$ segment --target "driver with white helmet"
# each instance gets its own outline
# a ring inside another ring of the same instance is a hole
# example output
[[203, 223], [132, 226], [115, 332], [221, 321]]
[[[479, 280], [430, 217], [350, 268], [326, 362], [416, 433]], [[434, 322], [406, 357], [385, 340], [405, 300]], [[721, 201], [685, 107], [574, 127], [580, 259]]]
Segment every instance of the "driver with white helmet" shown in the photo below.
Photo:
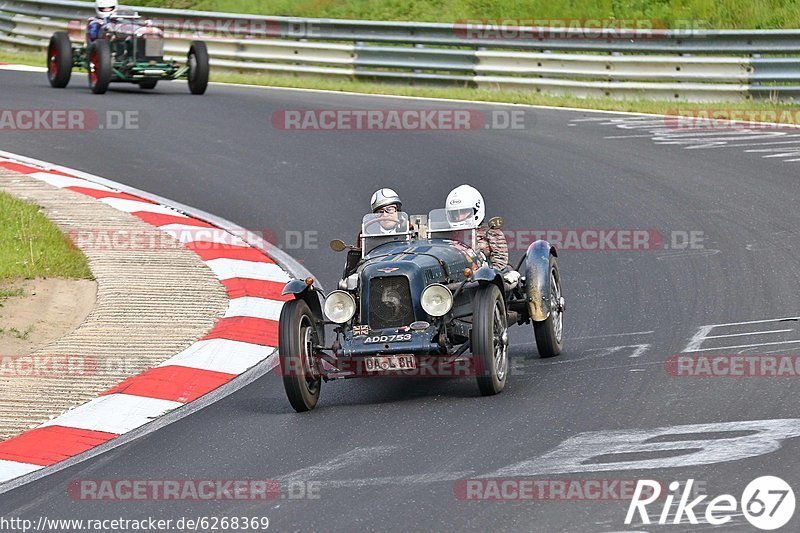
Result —
[[491, 267], [497, 270], [504, 270], [508, 265], [508, 247], [506, 239], [501, 229], [482, 225], [486, 213], [484, 200], [480, 192], [470, 185], [462, 185], [452, 190], [448, 195], [446, 201], [446, 214], [450, 226], [456, 228], [461, 227], [468, 228], [477, 227], [477, 241], [479, 249], [485, 254]]
[[90, 43], [91, 42], [99, 38], [105, 25], [109, 23], [111, 18], [116, 14], [118, 6], [117, 0], [96, 0], [95, 10], [97, 16], [90, 19], [89, 20], [87, 31], [87, 37]]

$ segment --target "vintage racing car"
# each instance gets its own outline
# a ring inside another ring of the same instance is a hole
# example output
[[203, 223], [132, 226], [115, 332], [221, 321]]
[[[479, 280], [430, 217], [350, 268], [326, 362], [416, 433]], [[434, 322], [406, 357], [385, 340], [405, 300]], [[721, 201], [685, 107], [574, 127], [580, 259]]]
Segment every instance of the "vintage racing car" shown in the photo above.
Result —
[[[359, 246], [349, 246], [337, 239], [330, 244], [335, 251], [347, 251], [345, 270], [337, 289], [325, 295], [311, 278], [291, 280], [282, 293], [294, 296], [284, 304], [279, 320], [279, 356], [284, 386], [291, 405], [298, 413], [315, 408], [323, 381], [377, 375], [475, 375], [481, 395], [494, 395], [503, 390], [508, 376], [508, 326], [532, 322], [538, 350], [541, 357], [557, 356], [562, 348], [564, 302], [556, 249], [543, 239], [532, 243], [516, 268], [522, 276], [512, 287], [477, 249], [477, 228], [453, 229], [444, 209], [411, 219], [402, 211], [391, 220], [381, 213], [364, 216]], [[503, 227], [498, 216], [489, 222], [495, 227]], [[326, 330], [332, 330], [333, 341], [326, 344]], [[468, 373], [446, 372], [454, 367]]]
[[147, 21], [141, 21], [134, 11], [119, 11], [103, 29], [101, 36], [92, 42], [87, 37], [85, 46], [72, 46], [68, 32], [62, 31], [54, 33], [50, 40], [47, 53], [48, 77], [51, 87], [62, 88], [68, 86], [73, 68], [82, 68], [88, 71], [89, 86], [94, 94], [104, 94], [111, 82], [124, 82], [137, 84], [143, 89], [154, 89], [160, 80], [174, 80], [186, 77], [192, 94], [203, 94], [206, 90], [209, 78], [209, 60], [206, 44], [202, 41], [192, 41], [185, 66], [163, 57], [164, 40], [163, 31]]

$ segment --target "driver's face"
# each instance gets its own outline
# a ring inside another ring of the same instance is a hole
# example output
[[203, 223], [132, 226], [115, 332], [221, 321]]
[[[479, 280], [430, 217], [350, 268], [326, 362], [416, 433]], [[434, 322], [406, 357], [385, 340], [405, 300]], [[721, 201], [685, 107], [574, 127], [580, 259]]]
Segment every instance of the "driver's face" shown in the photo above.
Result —
[[390, 229], [396, 226], [399, 220], [399, 212], [396, 205], [389, 205], [391, 206], [386, 206], [375, 211], [375, 213], [380, 215], [378, 219], [381, 226], [385, 229]]

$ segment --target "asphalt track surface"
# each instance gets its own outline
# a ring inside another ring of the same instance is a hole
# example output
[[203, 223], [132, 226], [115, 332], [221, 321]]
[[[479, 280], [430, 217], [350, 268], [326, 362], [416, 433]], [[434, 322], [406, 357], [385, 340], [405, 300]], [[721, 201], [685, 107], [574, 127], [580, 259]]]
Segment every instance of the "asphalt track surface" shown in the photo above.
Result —
[[[691, 250], [605, 251], [564, 250], [559, 257], [567, 306], [565, 351], [556, 359], [524, 359], [535, 347], [529, 326], [511, 329], [512, 373], [505, 391], [496, 397], [480, 397], [473, 379], [398, 379], [352, 380], [325, 385], [316, 411], [294, 414], [274, 373], [188, 417], [122, 447], [0, 496], [0, 516], [30, 518], [171, 518], [207, 516], [267, 516], [277, 531], [461, 531], [467, 529], [507, 531], [695, 531], [710, 525], [624, 526], [627, 501], [463, 501], [453, 494], [456, 480], [495, 475], [506, 466], [541, 457], [578, 433], [797, 418], [798, 378], [676, 378], [665, 371], [664, 360], [684, 350], [701, 326], [797, 316], [800, 255], [797, 164], [746, 152], [741, 148], [687, 150], [679, 145], [656, 145], [648, 135], [599, 123], [604, 114], [526, 108], [524, 130], [441, 132], [286, 132], [271, 127], [272, 112], [288, 109], [512, 109], [343, 95], [215, 86], [203, 98], [190, 96], [184, 84], [165, 85], [147, 94], [134, 87], [113, 87], [105, 97], [91, 95], [78, 76], [66, 90], [51, 90], [42, 74], [1, 72], [0, 109], [138, 110], [142, 119], [139, 130], [71, 132], [0, 132], [2, 149], [104, 176], [222, 216], [247, 228], [283, 236], [285, 232], [312, 231], [319, 244], [287, 250], [331, 288], [340, 273], [343, 258], [326, 248], [330, 238], [352, 239], [375, 188], [393, 186], [403, 195], [405, 211], [423, 213], [440, 206], [451, 187], [467, 182], [482, 189], [490, 215], [504, 215], [507, 229], [655, 229], [669, 241], [673, 232], [702, 231], [704, 248]], [[265, 479], [322, 481], [319, 499], [260, 501], [79, 501], [66, 494], [69, 482], [83, 479]], [[535, 479], [700, 480], [712, 496], [729, 492], [738, 497], [750, 479], [775, 474], [800, 489], [800, 439], [790, 438], [765, 451], [756, 444], [737, 446], [746, 456], [732, 461], [728, 452], [708, 464], [585, 472], [521, 470], [516, 474]], [[725, 327], [712, 333], [738, 336], [703, 341], [703, 348], [778, 343], [700, 353], [798, 353], [796, 321]], [[754, 531], [740, 513], [723, 530]], [[797, 517], [784, 530], [798, 530]], [[647, 458], [633, 453], [624, 460]]]

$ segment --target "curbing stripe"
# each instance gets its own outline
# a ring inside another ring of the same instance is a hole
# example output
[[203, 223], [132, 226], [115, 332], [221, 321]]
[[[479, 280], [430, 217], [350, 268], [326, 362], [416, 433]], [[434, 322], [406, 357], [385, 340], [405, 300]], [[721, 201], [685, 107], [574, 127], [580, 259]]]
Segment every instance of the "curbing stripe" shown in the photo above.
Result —
[[199, 244], [193, 243], [186, 243], [185, 247], [189, 248], [199, 255], [203, 261], [209, 261], [215, 259], [231, 259], [274, 264], [274, 262], [257, 249], [250, 247], [246, 248], [238, 246], [233, 246], [219, 245], [212, 248]]
[[267, 346], [276, 347], [278, 338], [278, 325], [276, 321], [249, 317], [228, 317], [220, 320], [211, 331], [201, 340], [220, 339], [225, 339]]
[[206, 263], [214, 272], [220, 280], [224, 280], [234, 278], [246, 278], [277, 282], [288, 282], [290, 278], [279, 266], [274, 264], [258, 263], [232, 259], [221, 258], [207, 261]]
[[186, 403], [190, 402], [231, 380], [236, 374], [223, 373], [209, 370], [173, 365], [152, 368], [142, 373], [127, 379], [100, 395], [123, 393], [129, 395]]
[[274, 355], [275, 348], [225, 339], [213, 339], [197, 342], [186, 350], [170, 358], [159, 366], [179, 365], [189, 367], [231, 374], [240, 374], [261, 361], [268, 359]]
[[158, 214], [160, 213], [144, 212], [140, 211], [140, 212], [131, 213], [138, 218], [151, 225], [160, 227], [165, 225], [174, 224], [179, 224], [195, 226], [213, 228], [214, 226], [200, 220], [188, 217], [182, 214], [177, 213], [172, 215]]
[[222, 281], [227, 291], [230, 298], [253, 297], [284, 301], [288, 301], [292, 299], [293, 295], [282, 295], [284, 285], [283, 283], [243, 278], [230, 278]]
[[13, 461], [42, 466], [48, 466], [69, 457], [85, 451], [117, 436], [116, 434], [54, 425], [46, 427], [37, 428], [0, 443], [0, 460], [7, 461]]
[[[31, 481], [45, 465], [50, 472], [80, 455], [90, 457], [94, 448], [107, 449], [114, 439], [127, 433], [140, 434], [139, 428], [176, 409], [226, 385], [242, 374], [258, 366], [258, 373], [268, 372], [276, 366], [277, 322], [281, 307], [288, 298], [280, 294], [283, 284], [291, 278], [266, 252], [266, 243], [253, 234], [241, 232], [264, 249], [254, 248], [237, 234], [241, 228], [201, 212], [208, 222], [187, 215], [161, 202], [137, 195], [137, 190], [118, 190], [104, 183], [114, 184], [97, 177], [95, 181], [81, 176], [88, 176], [75, 170], [73, 175], [45, 164], [3, 152], [0, 158], [0, 167], [28, 175], [46, 183], [94, 198], [119, 210], [129, 213], [175, 237], [209, 266], [226, 289], [231, 299], [228, 310], [207, 335], [185, 350], [157, 366], [125, 380], [95, 398], [31, 430], [0, 443], [0, 483], [22, 476]], [[286, 264], [293, 260], [278, 250], [270, 250]], [[219, 229], [220, 222], [229, 229]], [[304, 276], [306, 271], [294, 268]]]
[[122, 394], [112, 394], [96, 398], [67, 412], [47, 422], [38, 427], [46, 427], [56, 425], [112, 433], [119, 435], [137, 428], [182, 405], [180, 402]]
[[44, 468], [40, 465], [35, 465], [23, 462], [4, 460], [0, 459], [0, 480], [10, 480], [35, 472]]
[[236, 298], [231, 300], [229, 307], [225, 315], [225, 318], [240, 316], [241, 317], [250, 317], [278, 321], [284, 302], [261, 298], [247, 297]]

